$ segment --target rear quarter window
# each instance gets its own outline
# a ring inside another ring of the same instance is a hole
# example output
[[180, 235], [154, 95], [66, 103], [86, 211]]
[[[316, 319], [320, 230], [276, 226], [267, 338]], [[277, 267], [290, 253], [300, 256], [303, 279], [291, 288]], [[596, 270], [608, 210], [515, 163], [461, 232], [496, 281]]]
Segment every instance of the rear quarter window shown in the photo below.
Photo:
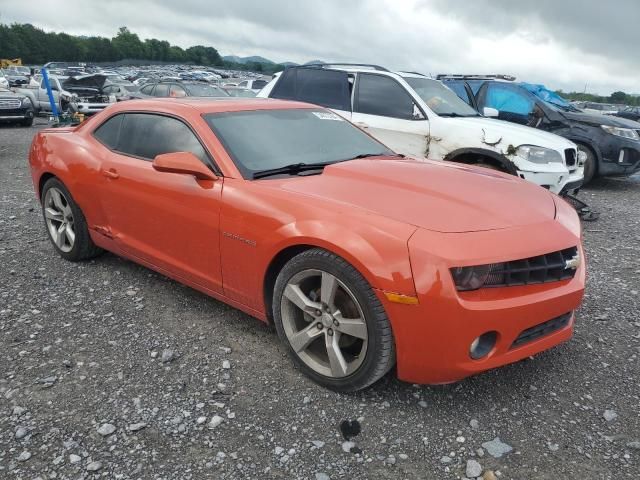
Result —
[[191, 152], [207, 164], [211, 163], [204, 149], [195, 135], [182, 121], [170, 117], [154, 114], [128, 113], [122, 126], [121, 132], [117, 147], [118, 151], [151, 161], [158, 155], [166, 153], [179, 152]]
[[124, 116], [123, 113], [112, 117], [102, 124], [94, 131], [93, 136], [104, 145], [110, 149], [116, 149], [119, 139], [120, 130]]

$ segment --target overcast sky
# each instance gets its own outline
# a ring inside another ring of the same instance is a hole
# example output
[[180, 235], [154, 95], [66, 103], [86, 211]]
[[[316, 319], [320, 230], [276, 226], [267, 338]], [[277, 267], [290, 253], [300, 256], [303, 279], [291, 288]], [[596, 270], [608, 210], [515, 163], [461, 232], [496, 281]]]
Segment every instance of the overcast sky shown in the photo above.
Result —
[[376, 63], [395, 69], [413, 70], [425, 73], [512, 73], [520, 79], [566, 90], [589, 91], [607, 95], [616, 90], [640, 93], [640, 0], [618, 0], [611, 2], [591, 0], [314, 0], [40, 0], [0, 0], [0, 22], [28, 22], [45, 29], [75, 34], [111, 36], [124, 24], [143, 38], [155, 37], [185, 47], [197, 44], [214, 46], [223, 55], [260, 55], [275, 61], [305, 62], [313, 59]]

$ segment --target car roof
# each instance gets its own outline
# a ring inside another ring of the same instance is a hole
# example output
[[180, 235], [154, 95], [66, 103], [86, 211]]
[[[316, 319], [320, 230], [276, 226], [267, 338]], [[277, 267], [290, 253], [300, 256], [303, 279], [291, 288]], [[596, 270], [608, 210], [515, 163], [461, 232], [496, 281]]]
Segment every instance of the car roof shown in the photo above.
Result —
[[172, 106], [180, 108], [188, 107], [200, 113], [218, 113], [244, 111], [259, 110], [322, 108], [307, 103], [294, 101], [273, 99], [234, 97], [181, 97], [179, 98], [165, 98], [143, 99], [127, 102], [120, 102], [117, 106], [117, 110], [122, 112], [146, 110], [153, 111], [158, 109], [163, 110], [171, 109]]

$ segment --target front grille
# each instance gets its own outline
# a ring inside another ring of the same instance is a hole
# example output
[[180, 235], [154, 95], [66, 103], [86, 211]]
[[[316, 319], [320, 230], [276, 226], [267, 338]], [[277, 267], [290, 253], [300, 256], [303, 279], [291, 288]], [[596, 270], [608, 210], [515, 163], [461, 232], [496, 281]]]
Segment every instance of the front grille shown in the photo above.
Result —
[[572, 311], [560, 316], [525, 330], [518, 336], [511, 346], [512, 349], [534, 341], [545, 336], [562, 329], [568, 325], [572, 315]]
[[572, 166], [576, 165], [577, 153], [575, 149], [566, 149], [565, 152], [565, 157], [566, 165], [568, 166]]
[[576, 269], [567, 266], [567, 261], [575, 259], [578, 254], [577, 247], [573, 247], [564, 250], [529, 258], [490, 265], [492, 266], [483, 287], [500, 287], [539, 284], [570, 279], [574, 277]]
[[0, 109], [14, 109], [19, 108], [21, 104], [21, 100], [19, 99], [0, 99]]

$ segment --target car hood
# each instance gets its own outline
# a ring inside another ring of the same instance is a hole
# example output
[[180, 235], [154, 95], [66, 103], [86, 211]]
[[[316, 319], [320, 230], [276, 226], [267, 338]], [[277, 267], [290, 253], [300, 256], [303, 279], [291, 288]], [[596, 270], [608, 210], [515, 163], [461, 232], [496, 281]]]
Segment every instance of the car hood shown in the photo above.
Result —
[[26, 97], [25, 95], [16, 93], [10, 90], [5, 90], [7, 89], [0, 88], [0, 98], [20, 99], [21, 100]]
[[498, 142], [497, 146], [505, 149], [510, 145], [517, 147], [521, 145], [532, 145], [555, 149], [561, 151], [570, 148], [575, 148], [574, 144], [568, 140], [557, 135], [537, 129], [510, 122], [484, 117], [443, 117], [448, 128], [464, 128], [468, 130], [472, 129], [481, 134], [481, 141], [493, 144]]
[[357, 208], [429, 230], [448, 233], [503, 229], [549, 221], [555, 217], [555, 205], [551, 194], [540, 187], [503, 173], [481, 168], [449, 163], [408, 159], [375, 158], [343, 162], [326, 167], [322, 174], [258, 180], [261, 185], [308, 197], [314, 197], [339, 204], [343, 208]]
[[94, 74], [90, 75], [86, 75], [73, 77], [70, 77], [63, 82], [63, 88], [70, 90], [92, 90], [101, 91], [108, 80], [107, 76], [99, 74]]
[[603, 125], [624, 128], [628, 128], [640, 130], [640, 123], [624, 118], [611, 115], [595, 114], [584, 112], [574, 112], [562, 111], [561, 114], [570, 120], [587, 123], [593, 125]]

